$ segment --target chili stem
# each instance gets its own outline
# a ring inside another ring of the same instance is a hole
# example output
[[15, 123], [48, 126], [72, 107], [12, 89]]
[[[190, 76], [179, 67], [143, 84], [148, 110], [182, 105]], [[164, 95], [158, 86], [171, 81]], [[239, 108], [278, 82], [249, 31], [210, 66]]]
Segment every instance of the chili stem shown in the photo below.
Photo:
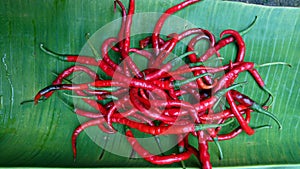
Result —
[[213, 140], [217, 147], [219, 151], [219, 159], [222, 160], [223, 158], [223, 154], [222, 149], [219, 143], [219, 141], [217, 137], [214, 137]]
[[254, 26], [258, 18], [256, 15], [252, 23], [245, 29], [241, 31], [239, 31], [240, 35], [242, 36], [249, 32]]
[[284, 62], [269, 62], [271, 63], [266, 63], [258, 65], [253, 66], [256, 68], [259, 68], [269, 66], [278, 65], [282, 65], [290, 67], [292, 67], [292, 65], [288, 63]]
[[95, 56], [97, 61], [98, 59], [98, 61], [102, 59], [102, 58], [99, 54], [98, 52], [93, 45], [90, 40], [90, 33], [86, 33], [85, 36], [87, 42], [90, 48], [91, 49], [94, 56], [94, 58]]
[[280, 122], [276, 116], [270, 112], [269, 112], [261, 107], [259, 104], [255, 103], [251, 106], [251, 108], [259, 113], [261, 113], [268, 116], [274, 120], [277, 124], [279, 128], [280, 131], [282, 128], [282, 126]]
[[44, 48], [44, 44], [42, 42], [40, 45], [40, 49], [45, 53], [51, 56], [58, 58], [58, 59], [63, 61], [67, 61], [67, 57], [66, 56], [68, 55], [56, 53], [52, 51], [45, 47]]
[[230, 124], [235, 121], [233, 120], [235, 119], [231, 119], [225, 122], [226, 123], [218, 124], [199, 124], [195, 125], [195, 131], [199, 131], [204, 130], [209, 128], [213, 128], [222, 127]]

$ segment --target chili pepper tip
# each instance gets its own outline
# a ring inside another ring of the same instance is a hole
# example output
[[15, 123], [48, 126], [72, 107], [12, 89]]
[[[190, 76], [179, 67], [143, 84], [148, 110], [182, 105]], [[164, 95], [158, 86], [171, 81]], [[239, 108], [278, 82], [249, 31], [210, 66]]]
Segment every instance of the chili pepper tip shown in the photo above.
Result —
[[39, 100], [40, 99], [42, 95], [39, 93], [35, 96], [35, 97], [33, 101], [34, 101], [34, 105], [37, 105]]
[[101, 160], [103, 158], [105, 150], [103, 148], [99, 156], [98, 160]]

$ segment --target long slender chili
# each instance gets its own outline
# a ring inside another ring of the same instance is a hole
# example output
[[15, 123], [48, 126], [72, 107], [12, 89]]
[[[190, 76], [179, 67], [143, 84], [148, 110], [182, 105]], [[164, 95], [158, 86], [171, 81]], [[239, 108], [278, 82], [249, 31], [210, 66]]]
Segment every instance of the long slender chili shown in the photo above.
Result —
[[226, 94], [226, 98], [233, 114], [234, 114], [242, 129], [249, 135], [255, 134], [254, 133], [255, 131], [250, 127], [249, 126], [240, 112], [237, 107], [231, 94], [231, 91], [228, 91]]
[[136, 152], [147, 161], [148, 161], [151, 163], [161, 165], [170, 164], [181, 161], [186, 160], [192, 155], [192, 152], [190, 151], [186, 151], [182, 153], [178, 154], [174, 154], [162, 156], [154, 155], [149, 152], [140, 145], [140, 144], [134, 136], [131, 130], [127, 129], [126, 134], [125, 134], [128, 141]]
[[166, 19], [171, 15], [180, 10], [181, 10], [186, 7], [190, 5], [200, 1], [201, 0], [187, 0], [185, 1], [180, 3], [166, 10], [159, 19], [156, 24], [152, 35], [152, 43], [154, 50], [154, 52], [156, 55], [157, 56], [159, 52], [159, 35], [163, 25]]

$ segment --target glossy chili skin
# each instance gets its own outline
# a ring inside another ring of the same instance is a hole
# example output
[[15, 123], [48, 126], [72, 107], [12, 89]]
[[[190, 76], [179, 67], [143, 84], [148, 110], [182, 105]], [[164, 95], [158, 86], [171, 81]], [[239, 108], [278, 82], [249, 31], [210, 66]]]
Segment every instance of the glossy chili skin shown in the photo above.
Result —
[[134, 136], [131, 130], [127, 129], [126, 134], [125, 134], [128, 141], [136, 152], [147, 161], [148, 161], [153, 164], [163, 165], [170, 164], [181, 161], [186, 160], [192, 155], [192, 152], [190, 151], [186, 151], [178, 154], [174, 154], [161, 156], [151, 154], [150, 152], [143, 148]]
[[232, 96], [231, 91], [230, 91], [226, 93], [226, 98], [233, 114], [234, 114], [242, 129], [249, 135], [253, 135], [255, 132], [248, 124], [238, 109], [236, 104]]
[[254, 67], [254, 63], [250, 62], [244, 62], [233, 68], [227, 73], [221, 77], [221, 78], [213, 89], [213, 92], [219, 91], [220, 89], [225, 88], [231, 85], [237, 77], [239, 73], [241, 73], [251, 69]]
[[[160, 32], [167, 18], [172, 14], [201, 0], [186, 0], [168, 9], [159, 19], [156, 24], [152, 35], [140, 40], [140, 48], [133, 48], [130, 42], [132, 19], [135, 9], [135, 0], [129, 0], [128, 13], [120, 0], [115, 0], [115, 5], [118, 4], [122, 13], [122, 23], [118, 35], [106, 39], [100, 48], [102, 59], [87, 56], [67, 55], [60, 55], [43, 49], [46, 53], [58, 56], [61, 60], [80, 63], [85, 65], [77, 65], [64, 70], [51, 85], [41, 90], [34, 99], [36, 104], [41, 97], [49, 98], [57, 90], [72, 90], [74, 94], [94, 110], [88, 111], [78, 108], [74, 110], [76, 114], [88, 118], [86, 122], [78, 126], [72, 134], [72, 148], [76, 160], [76, 140], [79, 134], [88, 127], [95, 126], [103, 132], [112, 134], [116, 132], [112, 124], [116, 123], [127, 128], [126, 137], [131, 146], [142, 158], [154, 164], [164, 165], [182, 161], [187, 159], [193, 154], [198, 158], [204, 168], [212, 168], [208, 146], [208, 142], [216, 138], [220, 141], [232, 139], [244, 131], [251, 136], [255, 132], [249, 125], [251, 111], [264, 111], [262, 107], [245, 95], [235, 90], [227, 90], [235, 81], [240, 73], [247, 71], [253, 76], [259, 86], [264, 88], [265, 84], [252, 62], [244, 62], [245, 52], [245, 43], [238, 32], [230, 29], [224, 31], [220, 34], [221, 38], [217, 43], [213, 34], [207, 30], [196, 28], [186, 30], [180, 33], [172, 33], [167, 36], [166, 40], [160, 37]], [[136, 129], [137, 131], [155, 136], [162, 135], [174, 135], [178, 138], [179, 153], [159, 156], [152, 154], [141, 145], [128, 128]], [[173, 52], [179, 41], [190, 36], [194, 36], [189, 43], [187, 52], [194, 51], [196, 43], [205, 38], [212, 43], [203, 55], [189, 54], [189, 66], [181, 66], [176, 71], [174, 62], [163, 63], [169, 54]], [[236, 59], [223, 66], [215, 67], [205, 66], [198, 62], [208, 61], [215, 54], [221, 56], [219, 50], [235, 40], [238, 48]], [[62, 84], [63, 80], [75, 72], [83, 72], [95, 80], [89, 83], [71, 84]], [[236, 118], [240, 126], [228, 133], [219, 134], [221, 129], [229, 118]], [[147, 59], [149, 67], [142, 71], [130, 57], [130, 53], [135, 53]], [[221, 107], [217, 113], [213, 108], [223, 94], [231, 108]], [[87, 66], [93, 67], [97, 66], [108, 76], [113, 77], [112, 81], [100, 79], [99, 75]], [[108, 51], [114, 52], [119, 55], [124, 64], [120, 65], [113, 61]], [[198, 150], [190, 145], [188, 138], [189, 134], [198, 138]], [[203, 74], [207, 72], [214, 74], [224, 70], [226, 74], [219, 78]], [[188, 82], [182, 83], [190, 78], [181, 74], [191, 73], [195, 76], [203, 76]], [[184, 98], [185, 94], [195, 98], [190, 102]], [[142, 49], [152, 44], [153, 52]], [[101, 102], [108, 98], [113, 100], [108, 103]], [[269, 115], [278, 122], [275, 116]], [[115, 101], [110, 96], [114, 96]], [[268, 115], [268, 111], [263, 113]], [[207, 92], [208, 88], [212, 90]]]
[[202, 168], [205, 169], [211, 169], [212, 167], [212, 165], [210, 161], [210, 156], [208, 150], [208, 145], [207, 141], [202, 141], [198, 143], [199, 154], [199, 158], [201, 163]]
[[127, 16], [125, 6], [123, 4], [120, 0], [115, 0], [114, 3], [114, 11], [116, 7], [116, 3], [117, 4], [120, 6], [122, 15], [122, 22], [119, 33], [118, 34], [118, 40], [119, 48], [122, 49], [123, 47], [124, 34], [125, 30], [126, 18], [126, 14]]
[[[234, 138], [240, 134], [241, 132], [242, 134], [243, 129], [240, 127], [239, 127], [235, 129], [229, 133], [223, 134], [218, 134], [217, 138], [218, 138], [219, 141], [229, 140]], [[248, 124], [250, 122], [251, 116], [251, 111], [250, 109], [246, 109], [245, 112], [246, 116], [245, 120]], [[210, 141], [212, 141], [211, 139]]]
[[166, 10], [162, 16], [160, 17], [155, 26], [152, 36], [152, 43], [154, 50], [154, 52], [156, 55], [157, 56], [160, 49], [159, 44], [159, 35], [164, 23], [169, 16], [180, 10], [181, 10], [186, 7], [190, 5], [200, 1], [201, 0], [187, 0], [185, 1], [180, 3]]
[[[89, 68], [85, 66], [77, 65], [73, 65], [75, 66], [72, 66], [66, 69], [58, 75], [56, 79], [51, 83], [54, 85], [61, 84], [65, 78], [66, 78], [72, 74], [72, 73], [77, 72], [83, 72], [85, 73], [93, 79], [98, 80], [99, 80], [99, 78], [98, 74]], [[47, 98], [49, 98], [53, 93], [54, 92], [50, 92], [45, 95], [43, 95]]]
[[[188, 46], [187, 51], [194, 51], [195, 45], [197, 42], [207, 37], [205, 36], [198, 36], [194, 37], [189, 43]], [[197, 83], [199, 87], [200, 88], [204, 89], [208, 89], [211, 88], [211, 87], [205, 84], [202, 79], [197, 79]], [[192, 54], [190, 55], [189, 56], [189, 60], [193, 63], [197, 62], [200, 60], [198, 59], [197, 58], [196, 54]], [[206, 70], [204, 69], [202, 70], [200, 70], [193, 72], [195, 76], [202, 74], [202, 73], [206, 73]], [[210, 84], [212, 84], [212, 82], [210, 78], [208, 78], [205, 80], [209, 81]], [[214, 45], [213, 43], [212, 45]]]
[[[236, 31], [231, 29], [230, 29], [223, 31], [220, 35], [221, 39], [224, 35], [228, 34], [230, 35], [236, 40], [238, 48], [237, 56], [236, 57], [235, 62], [243, 62], [244, 60], [245, 55], [246, 51], [246, 47], [245, 43], [243, 39], [239, 33], [239, 32]], [[231, 39], [230, 36], [228, 39], [232, 40]], [[220, 48], [219, 46], [218, 48]]]

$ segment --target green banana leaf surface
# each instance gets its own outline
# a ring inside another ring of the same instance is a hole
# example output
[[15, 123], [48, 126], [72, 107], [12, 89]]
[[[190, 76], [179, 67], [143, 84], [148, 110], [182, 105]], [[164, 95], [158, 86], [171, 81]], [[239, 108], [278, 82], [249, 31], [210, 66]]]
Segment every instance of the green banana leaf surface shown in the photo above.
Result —
[[[40, 50], [39, 46], [41, 42], [51, 49], [59, 53], [78, 54], [86, 43], [85, 33], [93, 34], [100, 28], [121, 17], [119, 9], [113, 13], [113, 0], [92, 0], [88, 1], [78, 0], [1, 0], [0, 5], [0, 104], [0, 166], [5, 167], [17, 166], [38, 167], [158, 167], [139, 158], [131, 159], [108, 152], [103, 153], [102, 160], [98, 160], [102, 150], [84, 131], [79, 137], [77, 143], [78, 152], [76, 162], [73, 161], [71, 142], [71, 136], [73, 131], [80, 123], [79, 119], [60, 97], [66, 97], [57, 92], [47, 100], [36, 105], [31, 102], [19, 104], [27, 100], [32, 100], [36, 93], [43, 88], [51, 84], [56, 77], [55, 74], [60, 72], [72, 65], [49, 56]], [[262, 168], [270, 166], [300, 166], [300, 103], [300, 8], [282, 7], [269, 7], [235, 2], [204, 0], [174, 14], [198, 27], [210, 30], [219, 40], [219, 34], [226, 29], [242, 30], [249, 26], [257, 15], [257, 20], [251, 30], [243, 36], [246, 44], [246, 55], [245, 60], [259, 64], [271, 62], [286, 62], [292, 64], [291, 68], [280, 65], [258, 68], [259, 73], [265, 81], [267, 87], [274, 95], [274, 104], [268, 109], [275, 114], [283, 125], [283, 130], [278, 130], [276, 123], [269, 118], [257, 113], [252, 113], [251, 126], [267, 124], [273, 125], [271, 129], [260, 130], [250, 137], [244, 133], [229, 141], [220, 142], [225, 159], [219, 160], [218, 150], [214, 143], [209, 143], [212, 166], [217, 167], [224, 167], [228, 166], [256, 168]], [[147, 0], [137, 0], [135, 13], [154, 12], [161, 12], [182, 1], [178, 0], [151, 1]], [[262, 103], [268, 95], [260, 89], [249, 74], [243, 72], [238, 81], [249, 81], [241, 90], [257, 102]], [[232, 44], [220, 51], [224, 58], [224, 62], [234, 59], [236, 52], [235, 45]], [[114, 138], [109, 145], [118, 149], [132, 151], [126, 140]], [[189, 167], [196, 167], [200, 165], [196, 157], [192, 156], [185, 164]], [[181, 168], [181, 163], [166, 166], [170, 167]], [[142, 25], [147, 26], [147, 21], [143, 21]], [[128, 1], [122, 0], [127, 7]], [[195, 145], [196, 139], [191, 140]]]

